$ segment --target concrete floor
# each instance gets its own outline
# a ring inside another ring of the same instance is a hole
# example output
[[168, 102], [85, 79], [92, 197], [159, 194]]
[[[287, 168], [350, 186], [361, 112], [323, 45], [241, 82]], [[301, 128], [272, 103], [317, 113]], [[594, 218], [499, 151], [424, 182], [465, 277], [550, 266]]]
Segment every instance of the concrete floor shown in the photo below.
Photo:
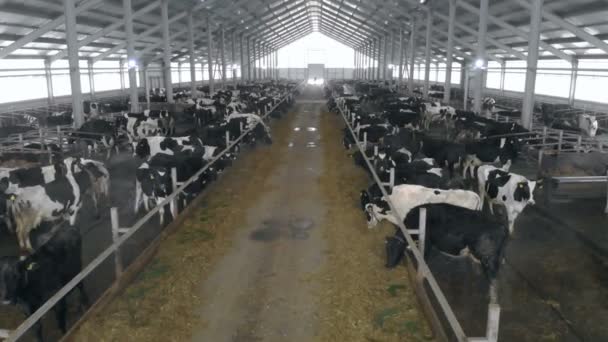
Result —
[[268, 177], [271, 190], [262, 194], [255, 205], [247, 210], [247, 228], [239, 231], [235, 236], [232, 249], [214, 269], [201, 289], [201, 297], [210, 299], [200, 311], [200, 316], [205, 318], [205, 325], [193, 334], [193, 341], [311, 341], [317, 329], [316, 309], [314, 298], [315, 283], [306, 281], [306, 276], [318, 270], [324, 262], [323, 253], [325, 242], [319, 229], [324, 219], [323, 197], [318, 184], [318, 175], [323, 169], [319, 130], [320, 105], [301, 99], [321, 94], [308, 94], [313, 91], [308, 88], [298, 102], [299, 110], [292, 121], [287, 154], [278, 157], [276, 170]]

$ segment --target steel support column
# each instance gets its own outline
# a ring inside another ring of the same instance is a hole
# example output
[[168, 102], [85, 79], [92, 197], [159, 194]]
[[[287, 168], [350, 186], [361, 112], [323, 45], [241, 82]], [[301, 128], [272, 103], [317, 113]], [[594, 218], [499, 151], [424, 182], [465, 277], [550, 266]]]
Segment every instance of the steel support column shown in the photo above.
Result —
[[87, 63], [88, 71], [89, 84], [90, 92], [90, 98], [91, 100], [95, 100], [96, 96], [95, 95], [95, 91], [94, 74], [93, 63], [92, 59], [88, 59]]
[[124, 72], [124, 59], [120, 58], [118, 62], [119, 64], [118, 68], [119, 70], [120, 81], [121, 87], [121, 92], [124, 92], [125, 87]]
[[74, 121], [74, 125], [77, 129], [84, 123], [84, 119], [82, 95], [80, 75], [78, 49], [78, 39], [76, 25], [75, 0], [64, 0], [66, 40], [68, 51], [69, 68], [71, 89], [72, 110]]
[[232, 82], [233, 86], [236, 86], [237, 73], [236, 68], [236, 41], [236, 32], [233, 31], [231, 35], [231, 65], [230, 70], [231, 68], [231, 74]]
[[358, 61], [358, 51], [356, 48], [354, 51], [354, 71], [353, 76], [356, 80], [357, 73]]
[[257, 52], [256, 40], [254, 39], [253, 39], [251, 44], [252, 46], [252, 53], [250, 57], [252, 62], [251, 61], [252, 69], [253, 81], [255, 81], [258, 79], [257, 76], [257, 60], [256, 56]]
[[383, 80], [386, 81], [387, 79], [388, 61], [389, 61], [388, 57], [389, 53], [389, 44], [388, 46], [389, 39], [388, 35], [386, 35], [383, 40], [384, 40], [383, 49], [384, 54], [383, 58], [382, 73]]
[[207, 12], [206, 21], [207, 19], [207, 60], [209, 79], [209, 95], [213, 94], [215, 91], [214, 87], [215, 83], [214, 80], [213, 63], [214, 65], [213, 58], [213, 46], [214, 48], [213, 40], [211, 20], [211, 16], [209, 12]]
[[449, 0], [449, 9], [448, 32], [448, 37], [446, 57], [446, 73], [444, 87], [444, 102], [449, 103], [451, 99], [452, 66], [453, 62], [454, 45], [454, 41], [455, 19], [457, 7], [457, 0]]
[[142, 81], [144, 86], [146, 101], [148, 108], [150, 107], [150, 101], [151, 103], [150, 96], [150, 86], [149, 73], [148, 66], [143, 64], [139, 67], [141, 67], [143, 71], [144, 77]]
[[169, 21], [169, 10], [168, 8], [169, 0], [161, 0], [161, 25], [163, 45], [163, 65], [165, 85], [167, 101], [169, 103], [174, 103], [173, 94], [172, 80], [171, 67], [171, 62], [172, 52], [170, 44]]
[[251, 41], [248, 37], [247, 39], [247, 50], [246, 54], [247, 76], [247, 80], [250, 81], [252, 80], [251, 53]]
[[576, 88], [578, 76], [578, 67], [579, 63], [577, 58], [573, 58], [571, 65], [572, 70], [571, 71], [571, 77], [569, 91], [569, 103], [572, 107], [574, 104], [576, 92]]
[[501, 68], [500, 85], [500, 89], [501, 95], [504, 95], [504, 89], [506, 74], [506, 63], [504, 60], [501, 64]]
[[187, 25], [188, 27], [188, 42], [190, 70], [190, 78], [191, 78], [190, 82], [191, 94], [194, 98], [196, 91], [196, 68], [195, 56], [194, 33], [194, 21], [193, 14], [191, 11], [188, 15]]
[[399, 72], [398, 79], [398, 83], [399, 87], [401, 87], [403, 80], [404, 57], [405, 48], [404, 45], [405, 41], [404, 40], [404, 35], [403, 28], [400, 28], [399, 31], [399, 61], [398, 74]]
[[431, 8], [427, 8], [426, 27], [426, 35], [425, 39], [426, 43], [425, 50], [425, 73], [424, 78], [423, 97], [428, 98], [430, 87], [430, 77], [431, 55], [431, 44], [432, 34], [433, 16]]
[[222, 73], [221, 87], [224, 89], [226, 88], [227, 70], [226, 60], [225, 55], [225, 31], [222, 23], [220, 30], [220, 54]]
[[484, 85], [483, 81], [484, 77], [483, 73], [487, 68], [487, 60], [486, 47], [488, 12], [489, 4], [489, 0], [480, 0], [478, 37], [477, 42], [477, 46], [476, 59], [474, 63], [475, 72], [474, 85], [474, 102], [473, 111], [477, 113], [481, 113], [482, 101], [482, 97]]
[[381, 70], [380, 68], [381, 60], [380, 58], [382, 54], [382, 37], [380, 37], [375, 40], [376, 44], [376, 49], [375, 53], [377, 54], [377, 58], [376, 71], [375, 69], [376, 74], [375, 78], [377, 81], [381, 80]]
[[51, 105], [55, 103], [54, 99], [53, 84], [52, 80], [51, 63], [50, 59], [46, 58], [44, 62], [45, 77], [47, 88], [47, 101], [49, 105]]
[[139, 99], [138, 98], [137, 75], [136, 73], [137, 65], [135, 53], [135, 42], [133, 28], [133, 23], [132, 0], [123, 0], [124, 25], [127, 47], [127, 62], [129, 82], [129, 89], [130, 109], [132, 113], [136, 113], [139, 111], [138, 104]]
[[533, 119], [533, 113], [535, 101], [535, 89], [540, 39], [540, 35], [542, 20], [542, 14], [543, 0], [531, 0], [531, 18], [528, 45], [528, 52], [525, 89], [522, 110], [522, 125], [526, 128], [530, 130], [532, 129]]
[[417, 21], [416, 16], [413, 16], [412, 20], [410, 37], [409, 48], [409, 53], [411, 58], [410, 61], [410, 72], [408, 76], [408, 88], [411, 93], [414, 89], [414, 73], [415, 63], [416, 39]]
[[246, 80], [245, 63], [245, 57], [244, 52], [245, 48], [244, 43], [244, 37], [243, 33], [241, 33], [239, 38], [240, 64], [240, 83], [244, 83], [245, 78]]
[[390, 50], [389, 65], [393, 66], [391, 70], [391, 79], [395, 80], [394, 73], [396, 69], [396, 66], [394, 62], [395, 52], [395, 47], [394, 49], [395, 43], [395, 37], [394, 32], [395, 31], [391, 30], [390, 37]]

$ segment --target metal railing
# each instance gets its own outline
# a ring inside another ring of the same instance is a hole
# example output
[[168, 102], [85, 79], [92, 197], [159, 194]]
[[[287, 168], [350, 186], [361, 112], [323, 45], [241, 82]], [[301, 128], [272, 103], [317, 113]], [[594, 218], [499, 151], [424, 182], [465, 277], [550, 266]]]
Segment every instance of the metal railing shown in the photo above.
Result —
[[[124, 235], [117, 237], [113, 243], [89, 263], [85, 268], [33, 313], [13, 331], [10, 334], [6, 340], [8, 342], [16, 341], [21, 338], [36, 324], [61, 300], [65, 297], [81, 282], [104, 262], [113, 254], [120, 255], [120, 248], [155, 215], [163, 208], [167, 205], [175, 204], [181, 194], [189, 185], [198, 180], [199, 177], [243, 139], [258, 125], [256, 124], [245, 131], [236, 139], [193, 176], [176, 189], [163, 201], [147, 213], [132, 226], [129, 228], [121, 228]], [[294, 96], [294, 92], [303, 84], [301, 82], [299, 85], [262, 116], [263, 120], [287, 100], [291, 102]], [[115, 268], [117, 272], [115, 282], [119, 280], [119, 277], [122, 273], [122, 265], [115, 264]], [[113, 222], [118, 215], [111, 214]], [[117, 219], [113, 225], [118, 226]], [[116, 257], [114, 262], [120, 262]]]
[[[500, 306], [497, 304], [490, 303], [488, 307], [488, 312], [486, 336], [478, 338], [467, 337], [465, 333], [427, 264], [424, 259], [423, 252], [415, 248], [410, 248], [409, 250], [415, 262], [413, 263], [417, 266], [415, 279], [416, 285], [420, 290], [419, 293], [425, 297], [422, 300], [432, 312], [431, 322], [436, 333], [440, 334], [440, 339], [448, 341], [450, 336], [461, 342], [496, 342], [498, 338], [498, 332], [500, 313]], [[355, 133], [347, 117], [351, 113], [345, 113], [345, 109], [340, 106], [338, 107], [346, 125], [365, 161], [368, 168], [374, 180], [379, 187], [384, 199], [388, 202], [390, 208], [399, 223], [398, 227], [401, 231], [406, 239], [408, 246], [416, 246], [415, 242], [411, 236], [412, 233], [419, 235], [419, 239], [424, 239], [425, 229], [425, 211], [421, 210], [420, 217], [420, 225], [417, 231], [410, 230], [403, 225], [404, 217], [400, 217], [385, 188], [387, 184], [382, 182], [366, 154], [364, 143], [360, 142], [358, 137]], [[433, 298], [439, 306], [439, 312], [433, 308], [431, 298]], [[448, 330], [442, 325], [442, 317], [449, 326]], [[432, 297], [427, 293], [425, 283], [431, 291]], [[424, 249], [424, 242], [419, 245]], [[390, 177], [394, 180], [394, 175]], [[389, 183], [393, 185], [394, 181]]]

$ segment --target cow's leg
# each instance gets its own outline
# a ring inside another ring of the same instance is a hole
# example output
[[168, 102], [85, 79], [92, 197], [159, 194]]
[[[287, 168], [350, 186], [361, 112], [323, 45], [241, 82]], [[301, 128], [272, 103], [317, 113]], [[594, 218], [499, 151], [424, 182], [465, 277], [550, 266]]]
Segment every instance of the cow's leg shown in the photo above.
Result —
[[158, 212], [160, 221], [160, 225], [163, 226], [164, 222], [164, 206], [160, 206]]
[[485, 201], [485, 194], [484, 185], [481, 183], [479, 183], [478, 186], [478, 193], [480, 197], [480, 206], [479, 211], [483, 210], [484, 203]]
[[494, 203], [490, 200], [488, 200], [488, 201], [490, 212], [493, 216], [494, 215], [493, 204]]
[[84, 287], [84, 283], [81, 281], [82, 282], [78, 283], [78, 290], [80, 293], [80, 305], [84, 310], [85, 312], [91, 302], [89, 300], [89, 295], [88, 295], [86, 290]]
[[137, 214], [139, 209], [140, 200], [142, 196], [142, 192], [141, 185], [139, 181], [136, 181], [135, 195], [134, 214]]
[[513, 234], [514, 230], [514, 222], [516, 219], [519, 213], [515, 210], [507, 207], [507, 212], [508, 224], [509, 234]]
[[56, 317], [58, 325], [58, 326], [63, 333], [67, 333], [67, 303], [64, 296], [64, 298], [60, 300], [57, 304], [55, 308]]

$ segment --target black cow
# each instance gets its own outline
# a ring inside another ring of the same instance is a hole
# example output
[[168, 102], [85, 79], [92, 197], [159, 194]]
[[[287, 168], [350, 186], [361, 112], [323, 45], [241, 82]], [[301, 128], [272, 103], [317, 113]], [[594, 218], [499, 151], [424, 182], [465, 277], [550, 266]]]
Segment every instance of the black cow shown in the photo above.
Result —
[[503, 261], [509, 236], [508, 230], [505, 224], [481, 212], [447, 204], [429, 204], [412, 209], [404, 220], [404, 224], [410, 229], [419, 229], [419, 208], [423, 207], [427, 209], [427, 213], [425, 249], [425, 257], [428, 257], [431, 246], [446, 254], [453, 256], [468, 256], [473, 260], [479, 262], [490, 284], [490, 297], [493, 303], [496, 303], [497, 297], [496, 280], [500, 266]]
[[[22, 260], [15, 257], [6, 257], [0, 258], [0, 299], [5, 304], [17, 305], [22, 308], [27, 317], [38, 309], [60, 289], [82, 270], [81, 258], [81, 237], [78, 228], [72, 227], [60, 230], [35, 252]], [[67, 301], [65, 296], [54, 307], [59, 328], [63, 333], [67, 332]], [[85, 290], [84, 285], [81, 281], [77, 286], [80, 293], [80, 305], [86, 307], [90, 304]], [[37, 339], [43, 341], [42, 326], [39, 322], [35, 327]]]
[[423, 145], [422, 150], [425, 155], [434, 159], [435, 159], [440, 167], [447, 167], [451, 178], [454, 174], [454, 169], [456, 165], [460, 165], [466, 155], [465, 145], [448, 141], [438, 140], [427, 137], [423, 139]]
[[71, 144], [78, 140], [86, 146], [90, 155], [93, 152], [98, 153], [100, 145], [104, 146], [107, 150], [106, 159], [110, 158], [112, 149], [116, 149], [116, 153], [118, 153], [118, 147], [116, 143], [117, 135], [116, 127], [110, 122], [99, 119], [94, 119], [84, 123], [78, 130], [70, 134], [69, 143]]

